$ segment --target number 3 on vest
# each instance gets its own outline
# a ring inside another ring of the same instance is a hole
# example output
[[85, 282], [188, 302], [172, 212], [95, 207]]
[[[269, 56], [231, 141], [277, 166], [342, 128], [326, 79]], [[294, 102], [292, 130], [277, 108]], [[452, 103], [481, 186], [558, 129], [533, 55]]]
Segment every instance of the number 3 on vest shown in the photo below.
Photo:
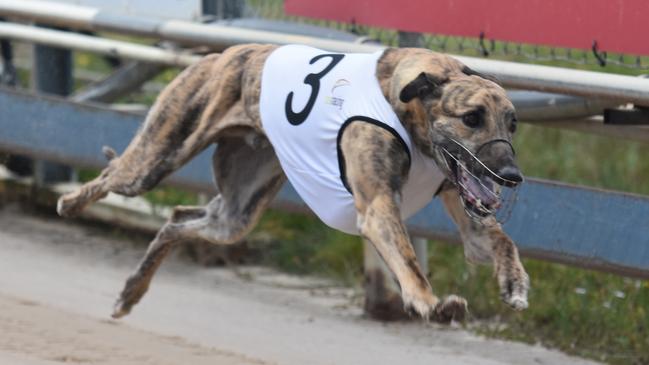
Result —
[[328, 57], [332, 59], [325, 69], [318, 73], [312, 73], [307, 75], [304, 80], [304, 83], [311, 86], [312, 90], [308, 100], [304, 108], [298, 112], [293, 112], [292, 104], [294, 92], [290, 92], [286, 98], [285, 107], [285, 111], [288, 122], [293, 125], [300, 125], [306, 120], [314, 105], [318, 95], [320, 87], [320, 80], [328, 73], [344, 58], [344, 54], [321, 54], [311, 59], [309, 63], [312, 64], [323, 58]]

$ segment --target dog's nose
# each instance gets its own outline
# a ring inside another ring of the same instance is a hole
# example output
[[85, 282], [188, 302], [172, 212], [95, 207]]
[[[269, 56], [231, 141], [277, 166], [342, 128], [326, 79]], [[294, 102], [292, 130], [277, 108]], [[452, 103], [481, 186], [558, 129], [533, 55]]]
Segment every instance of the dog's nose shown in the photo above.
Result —
[[515, 184], [521, 183], [523, 181], [523, 177], [519, 169], [515, 166], [507, 165], [500, 169], [497, 174], [503, 179], [513, 182]]

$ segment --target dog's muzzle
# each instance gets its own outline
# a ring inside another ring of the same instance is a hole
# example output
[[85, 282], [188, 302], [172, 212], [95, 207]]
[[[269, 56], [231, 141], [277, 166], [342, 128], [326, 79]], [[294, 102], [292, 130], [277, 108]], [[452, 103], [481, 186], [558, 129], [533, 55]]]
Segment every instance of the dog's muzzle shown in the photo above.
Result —
[[487, 146], [497, 143], [506, 143], [514, 151], [509, 141], [502, 139], [496, 139], [485, 143], [478, 148], [476, 154], [472, 153], [469, 149], [459, 142], [451, 138], [446, 138], [446, 142], [435, 145], [435, 152], [438, 156], [437, 160], [442, 162], [442, 168], [448, 179], [458, 187], [462, 203], [467, 214], [476, 221], [480, 221], [489, 216], [494, 216], [501, 223], [505, 222], [510, 216], [517, 198], [517, 189], [524, 180], [517, 168], [506, 166], [497, 173], [492, 170], [476, 156]]

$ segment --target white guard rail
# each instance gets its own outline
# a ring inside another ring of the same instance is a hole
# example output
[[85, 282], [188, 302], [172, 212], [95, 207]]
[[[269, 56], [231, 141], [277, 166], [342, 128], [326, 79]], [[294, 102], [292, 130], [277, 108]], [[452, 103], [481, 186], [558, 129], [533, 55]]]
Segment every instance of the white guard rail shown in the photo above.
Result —
[[[81, 29], [100, 31], [109, 31], [158, 38], [185, 44], [197, 44], [211, 47], [218, 50], [232, 45], [244, 43], [267, 43], [280, 44], [299, 43], [338, 52], [373, 52], [384, 48], [378, 45], [353, 43], [341, 41], [216, 25], [206, 25], [184, 21], [155, 19], [112, 14], [89, 7], [62, 4], [36, 0], [0, 0], [0, 16]], [[460, 56], [455, 57], [478, 71], [495, 75], [508, 87], [614, 100], [649, 106], [649, 79], [645, 79], [627, 76], [536, 65], [532, 65]]]

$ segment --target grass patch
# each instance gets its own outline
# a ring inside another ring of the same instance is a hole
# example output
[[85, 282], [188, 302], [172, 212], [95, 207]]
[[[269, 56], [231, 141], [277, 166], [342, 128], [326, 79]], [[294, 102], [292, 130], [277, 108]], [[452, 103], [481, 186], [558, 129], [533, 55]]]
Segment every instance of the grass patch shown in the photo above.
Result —
[[649, 195], [649, 186], [646, 182], [649, 178], [649, 160], [643, 156], [649, 156], [649, 145], [631, 141], [591, 135], [582, 133], [522, 124], [514, 137], [514, 143], [517, 153], [517, 160], [524, 174], [530, 176], [551, 179], [588, 186], [611, 189]]
[[251, 236], [251, 242], [259, 248], [262, 256], [262, 263], [269, 265], [294, 274], [311, 274], [328, 276], [342, 281], [348, 284], [357, 284], [362, 276], [363, 245], [359, 237], [346, 234], [329, 228], [313, 217], [308, 217], [303, 215], [271, 210], [266, 212]]
[[534, 260], [524, 260], [524, 264], [531, 278], [530, 307], [524, 312], [513, 312], [499, 301], [498, 288], [490, 267], [469, 265], [465, 261], [460, 247], [433, 242], [430, 246], [429, 263], [432, 271], [430, 278], [433, 288], [439, 293], [457, 293], [466, 297], [469, 303], [472, 320], [470, 327], [478, 332], [488, 336], [504, 338], [531, 343], [540, 343], [569, 353], [615, 364], [644, 364], [649, 362], [649, 282]]

